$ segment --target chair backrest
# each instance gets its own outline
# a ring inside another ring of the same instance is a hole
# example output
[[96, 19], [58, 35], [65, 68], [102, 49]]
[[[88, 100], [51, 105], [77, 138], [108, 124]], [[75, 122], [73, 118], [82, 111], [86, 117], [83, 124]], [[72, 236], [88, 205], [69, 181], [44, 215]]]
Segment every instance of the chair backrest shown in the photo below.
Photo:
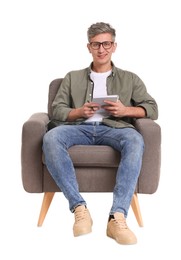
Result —
[[49, 87], [48, 100], [48, 114], [50, 119], [51, 119], [53, 115], [52, 110], [52, 103], [60, 86], [63, 79], [64, 78], [59, 78], [54, 80], [50, 83]]

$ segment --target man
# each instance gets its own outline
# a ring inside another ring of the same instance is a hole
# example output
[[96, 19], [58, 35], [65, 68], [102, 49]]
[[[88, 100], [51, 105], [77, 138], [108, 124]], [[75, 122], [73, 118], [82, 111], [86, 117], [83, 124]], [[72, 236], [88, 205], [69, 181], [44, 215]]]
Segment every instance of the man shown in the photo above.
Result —
[[[113, 201], [110, 211], [107, 226], [107, 236], [113, 238], [120, 244], [135, 244], [137, 241], [135, 234], [127, 227], [126, 220], [132, 197], [134, 193], [142, 163], [142, 158], [144, 150], [144, 142], [142, 137], [134, 127], [132, 123], [135, 118], [142, 118], [147, 117], [156, 120], [158, 116], [158, 110], [156, 102], [148, 93], [144, 84], [140, 78], [133, 73], [119, 69], [113, 63], [111, 58], [116, 49], [117, 45], [115, 41], [116, 34], [114, 29], [107, 23], [100, 22], [91, 25], [87, 32], [88, 40], [87, 47], [92, 56], [93, 60], [89, 67], [84, 69], [67, 73], [58, 91], [53, 104], [53, 118], [67, 124], [58, 126], [47, 132], [44, 137], [43, 144], [43, 148], [46, 164], [49, 171], [56, 183], [68, 200], [70, 211], [74, 213], [75, 219], [73, 230], [74, 236], [78, 236], [92, 232], [93, 222], [85, 200], [81, 195], [80, 195], [73, 165], [67, 149], [74, 145], [107, 145], [112, 147], [121, 153], [121, 161], [117, 171], [116, 183], [113, 192]], [[105, 101], [105, 105], [101, 107], [98, 103], [92, 102], [93, 98], [107, 95], [118, 95], [118, 102], [109, 101], [109, 97]]]

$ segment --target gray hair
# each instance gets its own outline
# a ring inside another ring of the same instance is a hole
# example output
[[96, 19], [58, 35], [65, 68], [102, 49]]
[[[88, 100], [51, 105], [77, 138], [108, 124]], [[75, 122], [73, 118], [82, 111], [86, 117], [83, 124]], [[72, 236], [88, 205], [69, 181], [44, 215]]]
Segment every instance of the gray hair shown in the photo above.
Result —
[[88, 41], [90, 42], [92, 38], [99, 34], [104, 33], [110, 33], [112, 36], [112, 40], [115, 41], [116, 33], [115, 29], [109, 24], [107, 23], [102, 22], [98, 22], [96, 23], [91, 25], [88, 29], [87, 33]]

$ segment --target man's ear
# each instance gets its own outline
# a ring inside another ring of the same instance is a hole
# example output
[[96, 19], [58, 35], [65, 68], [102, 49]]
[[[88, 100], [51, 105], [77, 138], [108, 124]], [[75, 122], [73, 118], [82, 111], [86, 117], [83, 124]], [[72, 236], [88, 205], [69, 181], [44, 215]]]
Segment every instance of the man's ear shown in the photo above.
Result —
[[88, 42], [87, 47], [88, 49], [91, 54], [91, 51], [90, 44]]
[[114, 43], [113, 50], [113, 54], [115, 52], [117, 47], [117, 43]]

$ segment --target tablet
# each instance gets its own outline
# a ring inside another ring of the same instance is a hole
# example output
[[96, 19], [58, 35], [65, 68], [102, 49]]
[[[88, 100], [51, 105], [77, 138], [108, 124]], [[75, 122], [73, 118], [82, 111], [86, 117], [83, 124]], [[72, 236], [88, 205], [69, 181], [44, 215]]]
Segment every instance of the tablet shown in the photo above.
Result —
[[108, 104], [104, 103], [104, 100], [112, 101], [113, 102], [117, 102], [119, 97], [117, 96], [119, 95], [108, 95], [106, 96], [102, 96], [93, 98], [92, 102], [97, 103], [101, 106], [106, 105]]

